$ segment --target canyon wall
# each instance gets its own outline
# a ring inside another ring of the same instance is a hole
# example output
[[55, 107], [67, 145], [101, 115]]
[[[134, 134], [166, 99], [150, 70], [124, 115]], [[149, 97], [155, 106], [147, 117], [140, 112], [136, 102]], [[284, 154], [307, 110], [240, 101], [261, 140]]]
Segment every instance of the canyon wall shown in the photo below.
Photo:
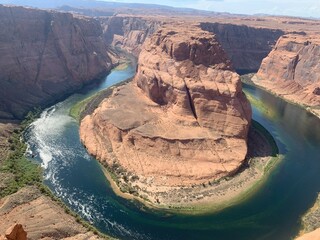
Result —
[[[269, 54], [279, 37], [283, 35], [285, 31], [258, 27], [251, 27], [243, 25], [226, 24], [220, 23], [201, 22], [200, 25], [202, 30], [209, 31], [215, 34], [217, 39], [220, 43], [231, 60], [233, 65], [239, 72], [248, 71], [250, 72], [258, 70], [263, 59]], [[110, 45], [118, 47], [137, 56], [139, 55], [142, 45], [148, 36], [155, 32], [161, 25], [165, 23], [161, 18], [146, 18], [127, 16], [112, 16], [114, 17], [100, 18], [103, 28], [105, 41]], [[184, 24], [194, 24], [188, 21]]]
[[253, 79], [255, 83], [288, 100], [308, 107], [316, 114], [320, 115], [320, 40], [319, 36], [292, 34], [288, 34], [281, 37], [272, 51], [263, 61], [259, 70], [255, 77]]
[[239, 72], [244, 71], [249, 71], [253, 72], [258, 70], [262, 61], [269, 53], [272, 49], [279, 37], [285, 33], [283, 31], [279, 30], [264, 28], [255, 27], [251, 27], [244, 25], [240, 25], [217, 23], [212, 23], [206, 22], [200, 24], [202, 29], [214, 33], [231, 60], [234, 66]]
[[114, 16], [107, 18], [99, 18], [102, 25], [104, 38], [107, 44], [114, 46], [133, 54], [133, 55], [138, 56], [141, 50], [142, 45], [148, 36], [155, 32], [157, 28], [162, 24], [160, 20], [142, 18], [140, 17], [128, 17]]
[[0, 5], [0, 53], [1, 57], [0, 64], [0, 118], [22, 118], [26, 112], [30, 110], [34, 107], [51, 103], [97, 78], [103, 77], [112, 66], [111, 61], [107, 53], [107, 48], [102, 37], [102, 29], [100, 23], [94, 19], [75, 17], [72, 14], [46, 11], [19, 7], [8, 7]]
[[142, 194], [149, 194], [149, 201], [155, 201], [154, 195], [169, 191], [176, 187], [205, 183], [235, 173], [242, 164], [248, 151], [246, 141], [251, 118], [251, 108], [249, 103], [242, 92], [241, 83], [238, 75], [233, 70], [230, 62], [218, 42], [211, 33], [202, 30], [197, 26], [190, 26], [169, 24], [164, 26], [146, 41], [140, 54], [137, 73], [133, 82], [115, 89], [112, 96], [104, 100], [94, 112], [82, 120], [80, 128], [80, 134], [82, 141], [89, 151], [118, 176], [121, 184]]

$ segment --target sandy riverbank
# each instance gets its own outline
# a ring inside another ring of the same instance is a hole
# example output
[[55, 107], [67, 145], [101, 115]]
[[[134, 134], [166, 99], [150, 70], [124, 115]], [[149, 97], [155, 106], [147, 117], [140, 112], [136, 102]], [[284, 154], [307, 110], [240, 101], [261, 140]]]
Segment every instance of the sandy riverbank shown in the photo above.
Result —
[[[302, 228], [300, 232], [299, 231], [299, 236], [303, 236], [301, 238], [297, 238], [300, 240], [305, 239], [316, 239], [320, 238], [320, 192], [314, 204], [305, 214], [302, 218]], [[312, 233], [313, 234], [308, 234], [308, 233]], [[319, 238], [314, 238], [317, 237]]]

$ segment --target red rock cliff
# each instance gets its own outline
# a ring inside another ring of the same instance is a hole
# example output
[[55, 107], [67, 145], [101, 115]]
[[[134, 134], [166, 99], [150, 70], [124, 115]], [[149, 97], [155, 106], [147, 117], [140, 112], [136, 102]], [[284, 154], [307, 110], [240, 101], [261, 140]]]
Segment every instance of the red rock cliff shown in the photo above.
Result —
[[140, 179], [131, 184], [140, 193], [152, 193], [177, 186], [188, 186], [217, 179], [235, 172], [242, 164], [247, 152], [246, 140], [251, 117], [251, 110], [250, 105], [242, 92], [241, 83], [237, 74], [233, 72], [230, 63], [217, 40], [208, 32], [203, 31], [197, 26], [171, 26], [167, 25], [155, 33], [150, 39], [146, 41], [139, 57], [138, 71], [133, 82], [116, 89], [111, 97], [103, 101], [93, 114], [86, 117], [82, 120], [80, 130], [81, 139], [90, 153], [94, 155], [120, 177], [120, 184], [128, 184], [129, 179]]
[[254, 71], [258, 70], [262, 61], [270, 52], [274, 46], [276, 42], [284, 33], [282, 30], [268, 28], [254, 27], [243, 25], [228, 24], [216, 23], [205, 22], [201, 24], [202, 29], [209, 31], [214, 33], [231, 60], [234, 66], [237, 70]]
[[102, 38], [102, 30], [98, 21], [86, 18], [79, 18], [67, 13], [51, 12], [33, 9], [18, 7], [7, 7], [0, 5], [0, 81], [1, 85], [0, 92], [0, 118], [22, 118], [24, 114], [34, 106], [41, 105], [52, 102], [58, 98], [80, 87], [86, 83], [105, 74], [111, 67], [111, 61], [107, 53], [107, 49]]
[[161, 20], [151, 19], [146, 19], [139, 17], [122, 17], [115, 16], [107, 18], [102, 18], [100, 19], [103, 29], [105, 39], [107, 43], [113, 46], [118, 47], [128, 52], [138, 56], [141, 50], [141, 47], [147, 37], [154, 33], [161, 24]]
[[281, 37], [272, 51], [263, 61], [255, 79], [255, 83], [289, 100], [309, 107], [316, 113], [320, 114], [318, 107], [320, 104], [320, 40], [318, 36], [288, 34]]

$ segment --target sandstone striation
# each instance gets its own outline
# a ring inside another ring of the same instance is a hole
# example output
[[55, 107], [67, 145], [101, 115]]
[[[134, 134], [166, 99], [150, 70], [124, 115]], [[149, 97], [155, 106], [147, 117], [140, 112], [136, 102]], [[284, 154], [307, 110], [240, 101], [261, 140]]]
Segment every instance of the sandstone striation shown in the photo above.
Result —
[[141, 195], [146, 194], [150, 201], [157, 202], [158, 194], [172, 190], [176, 187], [180, 187], [206, 183], [235, 173], [243, 163], [247, 152], [246, 140], [251, 119], [251, 109], [250, 105], [242, 92], [241, 83], [238, 76], [233, 70], [230, 63], [220, 45], [211, 33], [201, 30], [199, 26], [165, 25], [150, 38], [146, 41], [140, 54], [137, 73], [133, 82], [117, 88], [111, 97], [103, 101], [93, 114], [87, 116], [82, 120], [80, 128], [80, 136], [88, 151], [95, 156], [120, 178], [119, 186], [124, 190], [129, 188], [129, 192]]
[[201, 28], [214, 33], [231, 60], [235, 68], [239, 71], [249, 71], [253, 72], [258, 70], [262, 61], [270, 52], [276, 43], [280, 36], [281, 36], [285, 33], [282, 30], [269, 28], [253, 27], [245, 25], [227, 24], [219, 23], [201, 22]]
[[[212, 32], [215, 35], [235, 67], [238, 71], [257, 71], [259, 68], [262, 61], [268, 54], [271, 51], [279, 37], [284, 34], [284, 31], [277, 29], [263, 27], [231, 24], [224, 24], [220, 22], [206, 22], [207, 19], [200, 19], [200, 25], [203, 30]], [[183, 20], [171, 18], [170, 20], [159, 17], [123, 16], [112, 16], [114, 17], [100, 18], [103, 27], [104, 37], [107, 43], [113, 46], [118, 47], [137, 56], [139, 55], [142, 45], [148, 36], [155, 32], [159, 27], [166, 22]], [[184, 24], [194, 24], [195, 20], [188, 19]]]
[[309, 109], [320, 116], [320, 97], [319, 93], [320, 81], [320, 40], [318, 36], [292, 34], [288, 34], [281, 37], [272, 51], [263, 61], [259, 70], [254, 79], [254, 83], [261, 86], [282, 97], [288, 100], [311, 108]]
[[123, 16], [113, 16], [108, 18], [100, 18], [103, 30], [103, 35], [105, 40], [108, 44], [119, 48], [133, 54], [133, 55], [138, 56], [141, 50], [141, 47], [147, 37], [154, 33], [159, 26], [161, 25], [161, 21], [156, 19], [150, 19], [139, 17]]
[[79, 88], [89, 82], [104, 75], [112, 66], [111, 61], [108, 55], [106, 45], [103, 40], [102, 35], [102, 29], [100, 23], [93, 19], [79, 17], [75, 17], [71, 14], [17, 7], [7, 7], [0, 4], [0, 53], [1, 57], [0, 64], [0, 118], [22, 118], [26, 112], [36, 106], [49, 104]]

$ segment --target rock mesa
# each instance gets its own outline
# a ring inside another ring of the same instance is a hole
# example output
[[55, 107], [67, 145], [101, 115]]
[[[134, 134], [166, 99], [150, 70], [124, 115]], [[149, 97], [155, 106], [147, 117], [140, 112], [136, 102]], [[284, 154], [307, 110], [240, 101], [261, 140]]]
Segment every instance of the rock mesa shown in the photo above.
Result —
[[136, 191], [140, 194], [152, 194], [163, 190], [167, 191], [175, 187], [206, 183], [236, 172], [244, 161], [247, 151], [246, 139], [251, 118], [251, 106], [243, 94], [239, 76], [234, 72], [230, 63], [217, 40], [211, 33], [201, 30], [199, 26], [175, 26], [165, 25], [144, 43], [139, 59], [137, 74], [132, 82], [115, 89], [111, 97], [104, 100], [92, 115], [87, 116], [81, 121], [80, 134], [82, 141], [90, 153], [94, 155], [120, 177], [119, 186], [129, 186], [131, 193]]

